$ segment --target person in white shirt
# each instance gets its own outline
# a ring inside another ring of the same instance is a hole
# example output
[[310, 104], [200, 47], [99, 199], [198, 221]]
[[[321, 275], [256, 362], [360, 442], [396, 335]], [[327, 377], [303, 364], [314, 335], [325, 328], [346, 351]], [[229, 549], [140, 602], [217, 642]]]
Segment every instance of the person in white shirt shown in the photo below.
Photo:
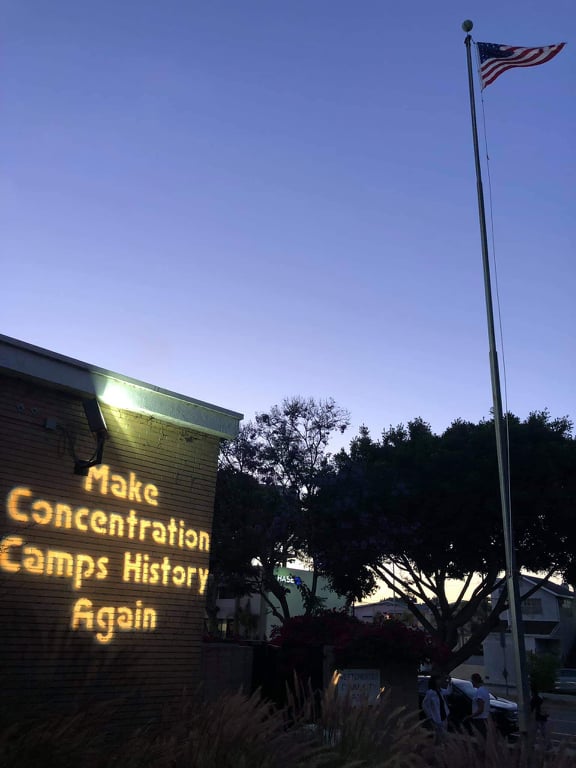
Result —
[[487, 733], [487, 724], [490, 713], [490, 696], [489, 692], [485, 686], [482, 677], [477, 673], [473, 673], [470, 679], [475, 690], [472, 705], [472, 712], [470, 719], [472, 723], [478, 732], [485, 740]]
[[448, 678], [448, 686], [442, 689], [440, 683], [438, 676], [432, 675], [429, 679], [428, 688], [422, 703], [422, 708], [426, 716], [434, 728], [435, 738], [435, 743], [438, 744], [442, 742], [447, 731], [449, 711], [448, 704], [445, 697], [450, 694], [450, 683]]

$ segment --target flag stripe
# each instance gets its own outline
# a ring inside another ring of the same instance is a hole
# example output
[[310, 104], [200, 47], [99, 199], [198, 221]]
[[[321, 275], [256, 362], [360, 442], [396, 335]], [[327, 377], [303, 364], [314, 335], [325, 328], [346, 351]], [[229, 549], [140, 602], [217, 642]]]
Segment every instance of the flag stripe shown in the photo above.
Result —
[[551, 52], [543, 50], [539, 50], [534, 52], [526, 52], [520, 55], [512, 63], [506, 60], [500, 61], [499, 60], [488, 62], [482, 67], [483, 77], [486, 85], [494, 81], [498, 75], [513, 67], [526, 67], [538, 65], [550, 60], [558, 51]]
[[477, 43], [480, 60], [480, 74], [481, 84], [483, 89], [493, 82], [503, 73], [509, 69], [517, 67], [532, 67], [548, 62], [561, 51], [565, 43], [529, 48], [488, 43]]

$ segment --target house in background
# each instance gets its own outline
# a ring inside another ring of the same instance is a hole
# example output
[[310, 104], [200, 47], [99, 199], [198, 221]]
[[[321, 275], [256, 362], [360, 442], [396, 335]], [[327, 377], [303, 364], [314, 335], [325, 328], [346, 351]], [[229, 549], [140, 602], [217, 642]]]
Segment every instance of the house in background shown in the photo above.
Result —
[[368, 623], [388, 618], [393, 618], [401, 620], [405, 623], [411, 625], [417, 623], [415, 618], [408, 608], [403, 600], [396, 598], [389, 598], [376, 602], [354, 605], [353, 610], [353, 614], [360, 620]]
[[[280, 605], [272, 593], [268, 593], [265, 601], [258, 593], [237, 598], [227, 593], [225, 586], [219, 592], [216, 602], [218, 608], [217, 621], [219, 633], [224, 638], [233, 636], [248, 639], [262, 640], [269, 639], [272, 629], [281, 623], [273, 613], [270, 603], [281, 613]], [[278, 568], [275, 572], [277, 580], [285, 587], [287, 602], [291, 617], [303, 614], [305, 610], [301, 594], [297, 585], [302, 584], [312, 587], [313, 575], [311, 571], [294, 568]], [[328, 610], [345, 608], [346, 599], [331, 590], [326, 579], [318, 576], [317, 597], [321, 599], [323, 608]]]
[[[545, 654], [555, 654], [563, 664], [571, 653], [576, 640], [576, 605], [573, 592], [568, 586], [549, 582], [539, 588], [521, 603], [526, 651], [540, 655]], [[484, 641], [484, 664], [486, 679], [493, 684], [504, 685], [515, 685], [515, 671], [509, 612], [502, 613], [499, 625]], [[538, 582], [537, 577], [520, 575], [520, 596], [527, 594]], [[493, 593], [493, 600], [498, 599], [501, 588]]]

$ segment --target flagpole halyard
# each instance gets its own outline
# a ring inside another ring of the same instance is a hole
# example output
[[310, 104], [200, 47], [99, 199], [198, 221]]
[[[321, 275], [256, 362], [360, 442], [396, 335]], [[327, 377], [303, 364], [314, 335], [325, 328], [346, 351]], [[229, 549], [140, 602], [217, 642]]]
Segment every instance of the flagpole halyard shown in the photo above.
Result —
[[515, 666], [520, 732], [527, 733], [528, 727], [528, 711], [529, 693], [523, 625], [520, 604], [519, 581], [516, 563], [510, 499], [510, 487], [508, 467], [508, 446], [505, 436], [499, 369], [495, 338], [494, 317], [488, 248], [484, 198], [481, 170], [475, 101], [471, 49], [472, 39], [470, 33], [474, 25], [469, 19], [462, 24], [462, 28], [467, 34], [465, 40], [467, 59], [471, 117], [473, 138], [482, 256], [489, 345], [489, 352], [498, 468], [503, 526], [506, 569], [506, 580]]

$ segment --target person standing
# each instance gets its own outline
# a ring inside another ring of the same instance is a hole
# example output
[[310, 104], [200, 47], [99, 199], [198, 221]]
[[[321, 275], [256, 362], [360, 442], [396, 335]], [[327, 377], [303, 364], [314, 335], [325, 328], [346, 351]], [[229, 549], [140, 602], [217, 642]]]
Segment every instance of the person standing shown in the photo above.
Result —
[[531, 711], [534, 717], [536, 728], [536, 735], [541, 741], [542, 746], [546, 749], [551, 749], [551, 742], [548, 731], [548, 714], [543, 710], [544, 700], [538, 690], [536, 685], [532, 685], [532, 695], [530, 703]]
[[472, 702], [472, 713], [470, 717], [471, 722], [477, 731], [485, 740], [487, 733], [487, 724], [490, 713], [490, 695], [488, 690], [485, 686], [482, 677], [477, 673], [473, 673], [470, 679], [475, 690]]
[[440, 744], [443, 740], [447, 731], [449, 708], [445, 696], [449, 694], [450, 690], [450, 684], [445, 688], [441, 688], [440, 682], [438, 676], [433, 675], [429, 678], [428, 685], [428, 689], [424, 697], [422, 704], [422, 708], [426, 716], [433, 726], [435, 737], [435, 744]]

